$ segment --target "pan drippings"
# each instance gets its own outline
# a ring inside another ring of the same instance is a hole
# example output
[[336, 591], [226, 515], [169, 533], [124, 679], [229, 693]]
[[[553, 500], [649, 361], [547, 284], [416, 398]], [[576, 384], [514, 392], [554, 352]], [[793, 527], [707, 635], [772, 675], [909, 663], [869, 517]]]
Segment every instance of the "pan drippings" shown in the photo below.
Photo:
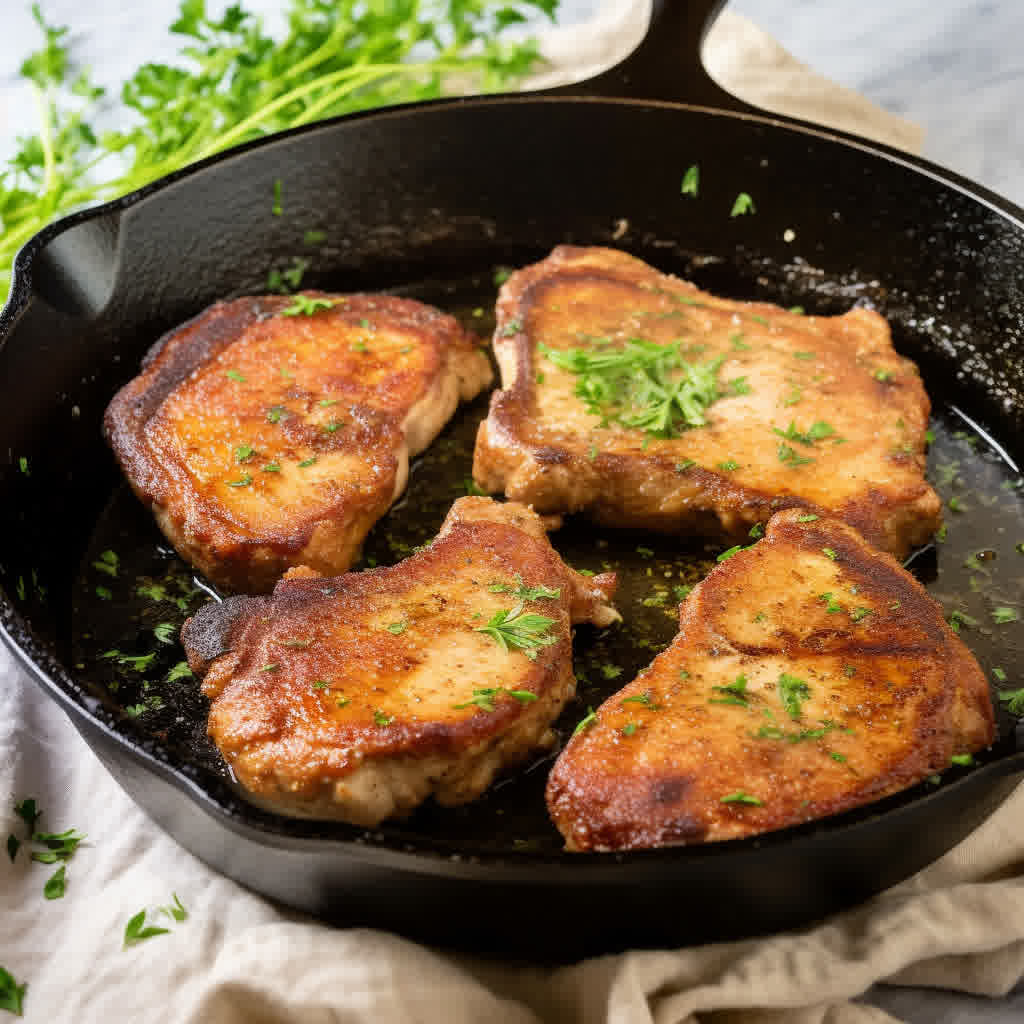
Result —
[[[74, 668], [99, 699], [147, 734], [163, 740], [181, 759], [205, 771], [226, 774], [226, 768], [206, 735], [207, 703], [184, 662], [178, 636], [182, 621], [212, 596], [213, 590], [169, 549], [149, 514], [123, 484], [115, 491], [96, 527], [76, 585], [72, 619]], [[993, 682], [994, 694], [1024, 688], [1024, 485], [1005, 461], [945, 400], [936, 382], [926, 380], [936, 409], [927, 475], [943, 500], [946, 524], [933, 543], [913, 554], [907, 565], [940, 603]], [[625, 622], [608, 630], [577, 627], [574, 646], [578, 692], [556, 724], [563, 741], [581, 718], [645, 667], [676, 633], [678, 603], [709, 570], [726, 545], [598, 527], [572, 519], [550, 539], [565, 560], [579, 570], [619, 572], [617, 604]], [[474, 437], [488, 406], [486, 397], [462, 408], [431, 447], [412, 463], [408, 489], [368, 536], [358, 568], [393, 564], [432, 539], [454, 499], [473, 490], [471, 471]], [[407, 821], [387, 826], [383, 833], [414, 841], [417, 837], [502, 850], [559, 850], [563, 842], [548, 820], [542, 792], [554, 752], [495, 785], [481, 800], [456, 810], [426, 806]], [[489, 273], [467, 281], [429, 283], [407, 293], [452, 312], [483, 338], [493, 329], [494, 286]], [[1010, 744], [1013, 720], [1001, 701], [999, 753]]]

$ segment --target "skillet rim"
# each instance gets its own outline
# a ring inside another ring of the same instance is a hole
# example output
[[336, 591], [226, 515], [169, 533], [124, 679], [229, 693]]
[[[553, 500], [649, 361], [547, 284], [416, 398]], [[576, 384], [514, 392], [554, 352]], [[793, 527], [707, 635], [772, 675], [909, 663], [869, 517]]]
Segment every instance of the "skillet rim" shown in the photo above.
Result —
[[[845, 813], [743, 839], [649, 850], [579, 854], [528, 851], [493, 851], [466, 843], [455, 861], [452, 850], [439, 849], [427, 838], [385, 836], [367, 843], [366, 836], [379, 832], [341, 823], [292, 818], [265, 811], [240, 797], [226, 780], [203, 771], [195, 776], [177, 763], [175, 752], [151, 736], [140, 742], [111, 726], [89, 708], [89, 698], [49, 645], [38, 641], [4, 589], [0, 586], [0, 637], [19, 663], [70, 718], [94, 754], [99, 740], [111, 743], [232, 832], [270, 846], [338, 852], [383, 867], [493, 881], [539, 880], [535, 868], [543, 864], [558, 883], [590, 884], [596, 875], [648, 866], [657, 873], [667, 861], [678, 868], [695, 858], [742, 856], [794, 842], [872, 826], [878, 819], [938, 799], [955, 789], [1024, 772], [1024, 745], [1018, 740], [1016, 751], [999, 754], [932, 792], [914, 793], [918, 786]], [[736, 119], [845, 146], [918, 173], [983, 205], [1024, 233], [1024, 208], [940, 165], [875, 142], [779, 116], [726, 110], [673, 101], [526, 93], [425, 101], [345, 115], [260, 138], [211, 156], [120, 197], [58, 219], [27, 240], [14, 258], [9, 299], [0, 312], [0, 347], [4, 346], [32, 299], [32, 266], [37, 253], [51, 240], [78, 224], [127, 210], [160, 191], [227, 160], [267, 146], [365, 119], [394, 119], [422, 113], [516, 105], [607, 104], [645, 109], [658, 108]]]

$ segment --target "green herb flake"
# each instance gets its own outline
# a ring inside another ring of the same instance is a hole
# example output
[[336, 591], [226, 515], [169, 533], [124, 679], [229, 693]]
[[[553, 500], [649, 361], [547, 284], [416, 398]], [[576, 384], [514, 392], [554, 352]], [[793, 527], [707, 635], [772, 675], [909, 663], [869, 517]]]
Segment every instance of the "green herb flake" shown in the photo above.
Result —
[[997, 682], [1002, 683], [1006, 681], [1007, 675], [1005, 671], [1000, 667], [994, 667], [992, 670], [992, 675]]
[[690, 459], [686, 459], [676, 463], [675, 468], [678, 473], [683, 473], [696, 464], [694, 460]]
[[298, 463], [298, 468], [307, 468], [315, 464], [317, 460], [315, 456], [311, 456]]
[[786, 673], [781, 673], [778, 680], [778, 691], [784, 708], [791, 718], [795, 720], [800, 718], [802, 713], [802, 702], [810, 696], [810, 688], [805, 681]]
[[276, 405], [269, 408], [266, 415], [267, 421], [273, 424], [277, 424], [287, 413], [284, 407], [279, 405]]
[[311, 688], [314, 690], [325, 690], [329, 689], [330, 685], [329, 681], [324, 679], [319, 679], [311, 682]]
[[119, 556], [112, 550], [104, 550], [92, 564], [93, 568], [112, 577], [117, 577], [119, 570]]
[[1018, 621], [1020, 617], [1019, 611], [1014, 607], [1001, 606], [993, 609], [991, 616], [995, 624], [1005, 624]]
[[681, 602], [687, 598], [692, 591], [693, 585], [683, 584], [681, 585], [675, 585], [672, 587], [673, 593], [677, 600], [677, 601]]
[[963, 612], [955, 608], [946, 619], [954, 632], [959, 634], [962, 626], [977, 627], [979, 624], [978, 620]]
[[691, 195], [695, 197], [698, 195], [699, 183], [699, 169], [698, 165], [691, 165], [686, 171], [682, 179], [681, 186], [681, 195]]
[[19, 469], [22, 474], [27, 476], [30, 475], [29, 461], [26, 456], [20, 456], [18, 460]]
[[729, 386], [734, 396], [746, 395], [751, 394], [751, 388], [746, 377], [740, 377], [729, 381]]
[[621, 667], [610, 664], [604, 664], [600, 666], [600, 668], [602, 674], [605, 679], [610, 680], [617, 678], [622, 674], [623, 670]]
[[578, 722], [573, 731], [572, 738], [588, 729], [599, 721], [599, 717], [592, 707], [588, 707], [588, 712], [586, 716]]
[[842, 606], [834, 599], [834, 595], [830, 592], [819, 594], [818, 599], [826, 604], [826, 613], [837, 613], [842, 611]]
[[281, 179], [275, 179], [273, 183], [273, 198], [271, 210], [272, 214], [276, 216], [281, 216], [283, 212], [282, 201], [282, 183]]
[[525, 585], [521, 576], [517, 574], [515, 578], [515, 585], [496, 581], [488, 586], [488, 591], [492, 593], [511, 593], [517, 601], [555, 600], [561, 596], [561, 588], [551, 588], [542, 583], [532, 587]]
[[730, 217], [736, 217], [741, 215], [752, 214], [756, 212], [756, 208], [752, 198], [747, 192], [740, 192], [735, 199], [730, 213]]
[[959, 497], [954, 495], [948, 501], [948, 506], [950, 510], [956, 513], [961, 514], [967, 511], [967, 508], [963, 504]]
[[316, 245], [326, 241], [327, 235], [325, 231], [317, 229], [309, 229], [304, 232], [303, 241], [304, 245]]
[[779, 461], [792, 468], [813, 463], [814, 459], [798, 455], [798, 453], [790, 446], [784, 443], [779, 443], [777, 450], [777, 456]]
[[731, 558], [738, 553], [746, 549], [746, 547], [742, 545], [734, 545], [718, 555], [716, 561], [719, 563], [723, 562]]
[[925, 433], [925, 439], [926, 443], [930, 445], [934, 444], [935, 440], [935, 435], [933, 430], [929, 428]]
[[400, 621], [389, 624], [386, 628], [388, 632], [394, 635], [400, 635], [406, 631], [408, 623], [405, 621]]
[[43, 889], [44, 897], [48, 900], [54, 900], [64, 897], [66, 888], [66, 880], [65, 876], [66, 866], [62, 864], [46, 882]]
[[227, 481], [227, 486], [236, 488], [248, 486], [252, 484], [253, 480], [252, 476], [249, 474], [245, 474], [240, 478], [233, 481]]
[[1006, 691], [999, 693], [999, 700], [1007, 705], [1007, 709], [1013, 714], [1018, 715], [1024, 715], [1024, 688], [1014, 690]]
[[628, 738], [634, 735], [638, 728], [638, 723], [631, 722], [623, 726], [620, 731], [622, 735]]
[[37, 807], [35, 798], [26, 798], [14, 805], [14, 811], [25, 824], [30, 834], [34, 831], [36, 822], [41, 816], [42, 812]]
[[796, 521], [799, 523], [805, 523], [817, 521], [820, 517], [815, 514], [805, 514], [798, 516]]
[[559, 367], [576, 375], [575, 392], [591, 415], [599, 416], [603, 426], [612, 420], [627, 428], [642, 430], [652, 437], [675, 438], [692, 428], [707, 425], [704, 410], [721, 397], [716, 375], [725, 357], [719, 357], [702, 364], [689, 363], [682, 358], [679, 341], [664, 345], [638, 338], [630, 338], [620, 347], [613, 348], [600, 338], [593, 347], [556, 350], [541, 344], [539, 352]]
[[730, 342], [734, 350], [739, 351], [747, 351], [751, 350], [751, 346], [745, 342], [744, 337], [741, 333], [736, 333], [729, 338]]
[[858, 607], [850, 612], [850, 617], [855, 624], [873, 613], [871, 609], [864, 607]]
[[235, 369], [228, 369], [225, 373], [226, 376], [233, 381], [240, 383], [245, 383], [247, 378]]
[[281, 310], [280, 315], [289, 317], [302, 316], [311, 316], [322, 310], [331, 309], [336, 304], [335, 300], [318, 297], [312, 297], [299, 293], [293, 296], [292, 304]]
[[723, 471], [728, 472], [734, 471], [740, 468], [739, 464], [735, 460], [729, 459], [718, 463], [717, 468]]
[[254, 453], [254, 449], [246, 444], [237, 447], [235, 450], [235, 460], [240, 463], [242, 463], [251, 458]]
[[384, 727], [389, 725], [395, 720], [393, 715], [388, 715], [380, 710], [375, 710], [373, 716], [375, 724], [380, 727]]
[[485, 626], [476, 628], [475, 631], [487, 634], [507, 653], [513, 648], [521, 650], [530, 660], [536, 660], [540, 648], [558, 643], [558, 637], [547, 632], [556, 620], [536, 613], [526, 612], [521, 601], [511, 610], [502, 609], [495, 612]]
[[123, 943], [123, 948], [134, 946], [143, 941], [170, 932], [167, 928], [144, 924], [147, 910], [143, 909], [133, 916], [127, 923], [124, 930]]
[[891, 379], [893, 375], [892, 371], [881, 369], [876, 369], [872, 375], [875, 379], [881, 382], [887, 382]]
[[336, 421], [331, 421], [323, 425], [323, 429], [327, 432], [332, 434], [338, 431], [345, 424], [341, 421], [334, 420]]
[[822, 547], [822, 552], [826, 557], [833, 561], [837, 561], [838, 556], [834, 549], [830, 547]]
[[747, 683], [747, 677], [741, 674], [730, 684], [726, 686], [713, 686], [712, 690], [725, 696], [710, 699], [708, 703], [719, 704], [728, 704], [749, 707], [748, 698], [746, 693]]
[[511, 268], [500, 266], [495, 269], [493, 276], [493, 282], [496, 287], [499, 287], [507, 281], [513, 272]]
[[748, 532], [748, 536], [752, 539], [761, 539], [764, 535], [764, 523], [758, 522], [753, 525]]
[[161, 622], [153, 628], [154, 635], [160, 643], [169, 645], [175, 642], [177, 632], [177, 628], [174, 623], [166, 622]]
[[81, 841], [88, 837], [72, 828], [60, 833], [33, 832], [32, 842], [45, 847], [44, 851], [34, 851], [31, 856], [32, 861], [51, 864], [60, 861], [67, 861], [72, 857]]
[[181, 679], [192, 678], [193, 674], [186, 661], [181, 661], [174, 665], [168, 674], [166, 680], [168, 682], [175, 682]]
[[805, 315], [805, 308], [800, 305], [793, 305], [795, 306], [789, 307], [788, 312], [795, 315]]
[[655, 703], [649, 690], [644, 693], [628, 697], [621, 700], [620, 704], [624, 705], [629, 704], [637, 704], [648, 710], [655, 711], [659, 710], [660, 706]]
[[839, 763], [846, 763], [847, 759], [845, 755], [834, 751], [831, 751], [829, 755], [831, 759]]
[[109, 588], [102, 586], [96, 586], [95, 591], [96, 595], [102, 600], [112, 600], [112, 593]]
[[22, 1016], [24, 997], [28, 987], [26, 983], [18, 985], [13, 976], [4, 968], [0, 965], [0, 1009], [6, 1010], [17, 1016]]
[[951, 755], [951, 764], [963, 767], [973, 766], [975, 763], [973, 756], [969, 753]]
[[763, 806], [763, 801], [757, 797], [743, 791], [739, 790], [720, 798], [721, 803], [750, 805], [753, 806]]

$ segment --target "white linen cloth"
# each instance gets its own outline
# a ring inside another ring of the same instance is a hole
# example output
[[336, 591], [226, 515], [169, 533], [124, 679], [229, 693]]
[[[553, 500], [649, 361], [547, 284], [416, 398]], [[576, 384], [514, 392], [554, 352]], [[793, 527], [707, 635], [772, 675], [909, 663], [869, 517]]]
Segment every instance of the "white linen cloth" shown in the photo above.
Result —
[[[54, 832], [74, 826], [89, 834], [67, 866], [67, 895], [47, 902], [41, 890], [53, 867], [30, 862], [25, 848], [0, 870], [0, 964], [26, 985], [25, 1019], [50, 1022], [158, 1022], [164, 1024], [309, 1024], [373, 1021], [377, 1024], [697, 1024], [873, 1024], [894, 1019], [880, 1009], [851, 1002], [875, 981], [885, 979], [996, 995], [1009, 991], [1024, 972], [1024, 790], [1019, 790], [979, 831], [930, 868], [865, 905], [806, 932], [678, 951], [638, 952], [592, 960], [560, 969], [518, 966], [435, 952], [383, 932], [329, 928], [280, 908], [211, 871], [153, 824], [125, 795], [58, 710], [4, 653], [0, 651], [0, 837], [25, 831], [12, 806], [33, 796], [44, 813], [38, 826]], [[861, 133], [911, 150], [921, 143], [919, 130], [803, 68], [749, 22], [726, 11], [708, 38], [704, 57], [721, 84], [750, 102]], [[647, 7], [618, 0], [605, 4], [594, 22], [580, 29], [550, 31], [545, 47], [557, 71], [545, 79], [579, 77], [629, 50], [642, 32]], [[139, 910], [169, 904], [175, 892], [189, 912], [186, 921], [159, 920], [170, 932], [122, 950], [125, 923]]]

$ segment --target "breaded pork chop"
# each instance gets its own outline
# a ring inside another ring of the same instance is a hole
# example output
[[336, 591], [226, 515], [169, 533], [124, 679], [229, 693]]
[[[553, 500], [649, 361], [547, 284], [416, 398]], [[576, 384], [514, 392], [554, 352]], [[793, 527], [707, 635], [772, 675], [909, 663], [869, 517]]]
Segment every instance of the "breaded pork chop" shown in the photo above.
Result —
[[136, 495], [148, 505], [176, 550], [217, 585], [230, 590], [266, 591], [289, 566], [304, 564], [326, 574], [344, 572], [355, 559], [365, 535], [406, 486], [408, 459], [432, 442], [461, 400], [472, 398], [492, 380], [488, 360], [454, 318], [413, 300], [380, 295], [329, 295], [311, 292], [295, 297], [263, 296], [220, 302], [163, 337], [147, 355], [140, 374], [121, 389], [105, 412], [104, 431]]
[[184, 625], [182, 636], [189, 662], [212, 701], [208, 730], [239, 781], [262, 803], [284, 813], [335, 818], [366, 826], [409, 811], [431, 795], [446, 806], [470, 801], [484, 791], [499, 772], [552, 741], [549, 725], [575, 691], [571, 654], [571, 623], [587, 621], [606, 626], [619, 617], [608, 603], [616, 585], [613, 573], [588, 579], [568, 568], [547, 540], [540, 518], [523, 505], [464, 497], [455, 502], [436, 540], [428, 547], [395, 566], [326, 579], [295, 569], [267, 597], [235, 598], [205, 607]]
[[941, 522], [940, 500], [924, 479], [926, 432], [930, 403], [914, 364], [893, 351], [887, 322], [874, 312], [858, 308], [836, 317], [805, 316], [768, 304], [718, 299], [615, 249], [559, 246], [549, 257], [512, 275], [501, 289], [494, 345], [503, 380], [477, 438], [473, 474], [481, 487], [533, 505], [541, 513], [584, 512], [604, 525], [741, 538], [753, 523], [765, 521], [775, 510], [798, 505], [837, 515], [858, 528], [872, 543], [900, 557], [931, 535]]
[[951, 758], [989, 745], [994, 737], [993, 712], [986, 680], [973, 656], [944, 620], [941, 608], [892, 557], [875, 551], [847, 524], [788, 509], [770, 519], [764, 539], [717, 566], [683, 603], [676, 640], [641, 675], [605, 703], [562, 752], [550, 776], [547, 790], [548, 810], [571, 850], [619, 850], [737, 838], [814, 819], [879, 799], [947, 769]]

